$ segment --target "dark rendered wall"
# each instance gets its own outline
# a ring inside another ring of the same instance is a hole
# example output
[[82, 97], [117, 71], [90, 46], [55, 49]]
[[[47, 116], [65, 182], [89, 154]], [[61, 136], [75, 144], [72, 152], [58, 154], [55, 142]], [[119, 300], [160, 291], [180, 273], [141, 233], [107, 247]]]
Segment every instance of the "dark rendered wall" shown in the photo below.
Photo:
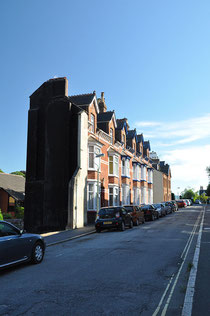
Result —
[[24, 228], [30, 232], [44, 232], [65, 229], [67, 223], [68, 197], [68, 184], [77, 166], [77, 138], [78, 112], [82, 110], [70, 103], [67, 96], [68, 82], [66, 78], [57, 78], [46, 82], [31, 95], [30, 100], [30, 107], [28, 117], [28, 129], [27, 160], [26, 175]]

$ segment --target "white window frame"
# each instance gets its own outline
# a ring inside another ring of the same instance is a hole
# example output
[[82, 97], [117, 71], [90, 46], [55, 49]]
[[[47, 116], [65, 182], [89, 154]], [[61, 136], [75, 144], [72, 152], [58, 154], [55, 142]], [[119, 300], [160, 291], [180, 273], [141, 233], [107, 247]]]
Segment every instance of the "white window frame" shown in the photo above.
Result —
[[[97, 181], [88, 181], [87, 184], [87, 210], [90, 211], [96, 211], [97, 209]], [[90, 192], [93, 192], [93, 206], [91, 209], [89, 206], [89, 185], [93, 185], [93, 191]], [[100, 204], [100, 200], [99, 198], [99, 202]]]
[[91, 132], [94, 133], [95, 131], [95, 115], [91, 113]]
[[[122, 176], [125, 176], [130, 178], [130, 160], [127, 158], [123, 157], [121, 160], [122, 172]], [[124, 162], [124, 167], [123, 164], [123, 160]]]
[[122, 187], [122, 205], [130, 205], [130, 186], [128, 185], [123, 184]]
[[[90, 143], [88, 146], [88, 170], [97, 171], [101, 171], [101, 158], [99, 157], [96, 158], [96, 155], [101, 154], [101, 148], [98, 146], [94, 144]], [[90, 153], [93, 154], [93, 167], [90, 167]], [[90, 147], [93, 147], [93, 151], [90, 152]]]
[[140, 188], [137, 187], [133, 187], [133, 204], [135, 205], [139, 205], [140, 203]]
[[[109, 158], [108, 156], [109, 160], [108, 165], [109, 171], [108, 175], [111, 176], [119, 177], [119, 156], [114, 154], [113, 155], [109, 155]], [[110, 161], [112, 158], [113, 172], [114, 173], [110, 173], [110, 162], [112, 161]]]
[[[119, 206], [119, 188], [118, 186], [110, 185], [109, 184], [109, 203], [108, 201], [109, 205], [110, 206]], [[110, 203], [110, 196], [111, 194], [112, 196], [113, 202], [114, 203]], [[110, 192], [111, 190], [112, 192], [112, 194]]]

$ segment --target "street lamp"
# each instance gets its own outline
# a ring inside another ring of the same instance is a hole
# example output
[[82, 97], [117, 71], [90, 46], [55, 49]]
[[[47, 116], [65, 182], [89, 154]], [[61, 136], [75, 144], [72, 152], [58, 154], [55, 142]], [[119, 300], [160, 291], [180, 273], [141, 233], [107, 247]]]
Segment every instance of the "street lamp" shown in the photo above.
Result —
[[179, 198], [179, 191], [180, 187], [177, 187], [178, 192], [177, 190], [178, 196], [178, 200]]
[[[98, 162], [97, 175], [97, 214], [99, 211], [99, 171], [100, 165]], [[104, 157], [104, 154], [102, 153], [100, 154], [96, 154], [96, 156], [94, 157], [99, 158]]]

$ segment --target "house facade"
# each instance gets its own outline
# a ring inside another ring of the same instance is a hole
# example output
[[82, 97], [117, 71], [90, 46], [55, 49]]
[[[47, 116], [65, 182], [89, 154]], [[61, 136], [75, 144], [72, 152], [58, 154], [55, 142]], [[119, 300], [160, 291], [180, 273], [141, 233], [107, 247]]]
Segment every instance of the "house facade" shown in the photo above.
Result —
[[130, 129], [127, 118], [116, 118], [115, 111], [109, 111], [105, 102], [104, 93], [98, 99], [95, 91], [87, 94], [68, 96], [68, 80], [64, 78], [55, 78], [44, 83], [30, 96], [30, 106], [28, 120], [28, 133], [26, 182], [25, 227], [28, 231], [50, 231], [60, 229], [81, 227], [88, 223], [94, 223], [99, 207], [132, 204], [153, 203], [153, 175], [154, 169], [152, 160], [150, 156], [150, 142], [144, 140], [143, 134], [138, 134], [136, 129]]

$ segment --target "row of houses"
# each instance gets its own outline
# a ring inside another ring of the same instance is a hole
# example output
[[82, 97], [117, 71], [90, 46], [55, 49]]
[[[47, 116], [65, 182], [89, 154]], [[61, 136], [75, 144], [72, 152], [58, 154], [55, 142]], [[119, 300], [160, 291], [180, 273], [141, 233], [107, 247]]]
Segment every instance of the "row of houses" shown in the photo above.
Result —
[[143, 134], [138, 134], [136, 129], [130, 129], [127, 118], [116, 118], [115, 111], [108, 111], [104, 96], [104, 91], [98, 99], [94, 91], [93, 93], [73, 96], [69, 97], [70, 102], [85, 110], [88, 116], [88, 153], [87, 162], [88, 166], [87, 183], [87, 207], [88, 221], [94, 221], [97, 209], [101, 206], [112, 206], [133, 204], [138, 205], [144, 203], [151, 203], [171, 200], [171, 174], [169, 165], [164, 162], [159, 160], [155, 152], [152, 153], [152, 157], [150, 157], [150, 142], [145, 140]]
[[115, 111], [108, 111], [103, 92], [97, 97], [96, 92], [68, 97], [68, 80], [64, 78], [56, 78], [43, 83], [30, 97], [30, 106], [28, 118], [28, 133], [27, 156], [25, 215], [25, 228], [34, 231], [50, 231], [50, 230], [81, 227], [94, 221], [97, 211], [100, 206], [149, 203], [171, 200], [171, 174], [169, 165], [150, 155], [151, 150], [149, 141], [144, 139], [143, 133], [137, 133], [136, 129], [130, 129], [127, 118], [116, 118]]

